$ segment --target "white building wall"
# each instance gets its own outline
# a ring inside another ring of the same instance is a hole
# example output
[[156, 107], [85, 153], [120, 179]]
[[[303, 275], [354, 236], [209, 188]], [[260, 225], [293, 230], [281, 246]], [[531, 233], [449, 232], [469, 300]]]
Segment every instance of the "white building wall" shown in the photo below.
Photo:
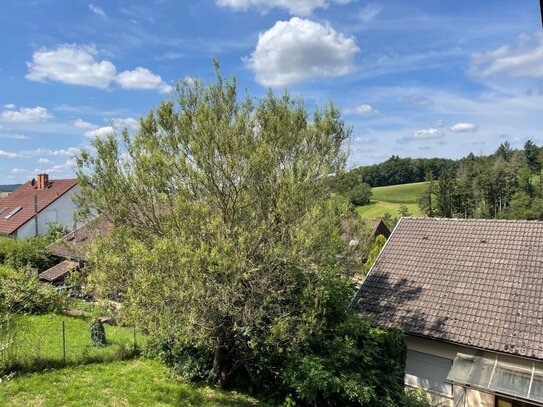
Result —
[[[496, 353], [488, 352], [484, 352], [468, 347], [407, 335], [406, 338], [406, 343], [408, 351], [429, 355], [449, 360], [452, 365], [457, 353], [462, 353], [468, 355], [476, 355], [493, 359]], [[496, 407], [494, 395], [473, 389], [464, 390], [461, 386], [454, 385], [452, 395], [448, 395], [443, 392], [439, 393], [426, 390], [432, 406], [453, 407], [457, 406], [464, 407]], [[498, 358], [502, 361], [524, 366], [530, 369], [534, 366], [538, 369], [543, 368], [543, 363], [523, 358], [500, 354]], [[418, 378], [416, 374], [406, 374], [406, 385], [409, 387], [423, 387], [428, 380], [428, 372], [423, 369], [418, 369], [421, 373]], [[457, 402], [461, 399], [463, 394], [464, 398], [458, 405]], [[433, 365], [429, 365], [431, 369]]]
[[[43, 236], [50, 224], [60, 225], [65, 226], [71, 230], [82, 225], [81, 223], [75, 224], [74, 221], [74, 217], [77, 207], [73, 199], [73, 194], [79, 192], [79, 186], [76, 186], [67, 192], [41, 211], [38, 215], [38, 234]], [[18, 229], [16, 233], [16, 238], [21, 239], [35, 236], [35, 219], [32, 218]]]

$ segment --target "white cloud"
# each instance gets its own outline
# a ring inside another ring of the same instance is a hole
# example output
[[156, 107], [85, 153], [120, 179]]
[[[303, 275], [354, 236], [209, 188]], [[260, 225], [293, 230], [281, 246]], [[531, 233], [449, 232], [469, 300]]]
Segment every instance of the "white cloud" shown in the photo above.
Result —
[[478, 126], [475, 124], [471, 123], [459, 122], [450, 127], [449, 131], [460, 133], [470, 133], [475, 132], [478, 130]]
[[28, 140], [28, 137], [24, 135], [20, 134], [2, 133], [0, 133], [0, 139], [4, 139], [21, 140]]
[[85, 136], [90, 137], [101, 137], [106, 136], [112, 134], [116, 133], [115, 132], [114, 128], [111, 126], [104, 126], [106, 127], [101, 127], [94, 130], [92, 130], [85, 132]]
[[63, 44], [52, 50], [43, 48], [33, 53], [32, 62], [26, 62], [30, 72], [25, 76], [28, 80], [41, 82], [56, 81], [68, 84], [90, 86], [105, 89], [114, 81], [118, 82], [123, 89], [153, 89], [165, 93], [170, 92], [173, 88], [163, 81], [161, 77], [146, 68], [138, 67], [133, 70], [122, 71], [118, 76], [115, 65], [111, 62], [106, 60], [98, 61], [96, 57], [98, 53], [94, 45]]
[[89, 3], [89, 8], [93, 13], [102, 17], [105, 17], [105, 13], [103, 9], [102, 8], [91, 3], [90, 5]]
[[328, 24], [324, 25], [310, 20], [294, 17], [289, 21], [279, 21], [269, 30], [260, 34], [255, 50], [249, 58], [245, 58], [246, 65], [255, 72], [257, 82], [266, 86], [282, 86], [312, 78], [344, 75], [354, 71], [353, 57], [359, 50], [354, 39], [337, 32]]
[[122, 88], [129, 89], [155, 89], [162, 93], [167, 93], [172, 91], [172, 87], [164, 82], [160, 76], [151, 72], [149, 69], [138, 67], [133, 70], [121, 72], [117, 77], [116, 80]]
[[363, 104], [351, 109], [347, 109], [346, 112], [348, 114], [369, 115], [378, 113], [378, 111], [372, 106], [368, 104]]
[[99, 127], [99, 126], [96, 125], [85, 121], [79, 118], [73, 122], [74, 126], [79, 128], [86, 129], [95, 129]]
[[85, 46], [74, 44], [66, 44], [58, 46], [55, 50], [50, 50], [43, 48], [33, 53], [32, 62], [28, 62], [29, 73], [25, 76], [28, 80], [44, 82], [48, 80], [57, 81], [69, 84], [82, 85], [103, 88], [107, 88], [110, 83], [116, 76], [116, 68], [112, 62], [104, 60], [99, 62], [94, 59], [97, 54], [97, 49], [93, 46]]
[[365, 23], [367, 23], [374, 19], [378, 14], [382, 12], [383, 8], [382, 6], [373, 4], [367, 4], [367, 5], [360, 9], [358, 15], [359, 19]]
[[505, 45], [494, 50], [483, 52], [476, 52], [471, 55], [471, 65], [469, 71], [473, 76], [482, 77], [489, 77], [502, 75], [514, 77], [543, 78], [543, 35], [540, 35], [534, 40], [522, 35], [514, 46], [509, 45]]
[[136, 130], [139, 129], [140, 125], [140, 121], [130, 117], [126, 117], [128, 118], [114, 118], [113, 121], [115, 124], [121, 127], [125, 127], [132, 130]]
[[20, 153], [16, 152], [9, 152], [2, 150], [0, 150], [0, 157], [9, 158], [24, 158], [24, 155]]
[[66, 149], [53, 150], [44, 148], [38, 148], [33, 150], [21, 151], [20, 154], [34, 156], [55, 156], [72, 157], [79, 154], [80, 149], [75, 147], [70, 147]]
[[11, 171], [12, 174], [26, 174], [31, 172], [30, 170], [18, 168], [13, 168]]
[[21, 108], [18, 110], [5, 110], [0, 116], [0, 120], [7, 122], [33, 122], [50, 119], [52, 116], [47, 110], [47, 109], [39, 106], [32, 108]]
[[266, 12], [273, 8], [279, 8], [287, 10], [291, 15], [308, 16], [312, 14], [315, 9], [320, 8], [327, 8], [332, 3], [345, 4], [350, 2], [350, 0], [269, 0], [217, 0], [216, 3], [220, 6], [225, 7], [229, 7], [235, 10], [245, 11], [252, 7], [264, 12]]
[[427, 128], [429, 129], [425, 129], [414, 131], [412, 136], [416, 139], [425, 139], [438, 138], [442, 136], [443, 136], [443, 134], [441, 130], [436, 128]]
[[2, 106], [6, 109], [11, 109], [9, 110], [15, 109], [16, 105], [15, 104], [11, 104], [12, 103], [8, 104], [5, 104]]

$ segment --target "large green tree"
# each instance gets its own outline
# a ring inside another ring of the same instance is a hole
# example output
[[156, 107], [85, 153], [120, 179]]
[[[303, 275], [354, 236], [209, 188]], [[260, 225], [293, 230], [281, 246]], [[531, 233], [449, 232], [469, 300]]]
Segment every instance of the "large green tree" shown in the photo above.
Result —
[[352, 294], [347, 256], [340, 256], [343, 246], [340, 240], [341, 221], [350, 210], [343, 200], [330, 194], [327, 176], [343, 171], [345, 161], [344, 144], [350, 133], [333, 104], [308, 114], [302, 101], [285, 93], [278, 97], [270, 92], [260, 100], [239, 96], [235, 80], [225, 80], [217, 71], [216, 83], [207, 86], [197, 81], [179, 83], [174, 99], [163, 102], [140, 121], [140, 129], [134, 135], [125, 130], [114, 136], [93, 139], [91, 150], [83, 151], [78, 160], [78, 176], [81, 189], [80, 203], [86, 211], [103, 216], [116, 227], [110, 236], [96, 245], [91, 256], [90, 284], [99, 296], [124, 298], [124, 307], [131, 318], [151, 332], [170, 337], [182, 347], [211, 349], [214, 357], [209, 379], [223, 386], [237, 368], [253, 369], [258, 347], [292, 348], [302, 344], [333, 317], [343, 318]]

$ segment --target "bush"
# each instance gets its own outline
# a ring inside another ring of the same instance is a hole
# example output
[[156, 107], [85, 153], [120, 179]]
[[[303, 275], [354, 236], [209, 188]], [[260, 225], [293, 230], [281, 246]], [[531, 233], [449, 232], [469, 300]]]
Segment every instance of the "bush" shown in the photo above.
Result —
[[107, 341], [104, 327], [102, 323], [98, 318], [90, 324], [90, 335], [92, 343], [97, 347], [103, 347], [107, 345]]
[[55, 261], [52, 255], [47, 251], [46, 247], [51, 243], [50, 239], [43, 237], [39, 237], [20, 240], [4, 237], [0, 237], [0, 263], [11, 267], [17, 269], [28, 267], [43, 271], [53, 266]]
[[50, 286], [41, 283], [36, 272], [29, 269], [15, 270], [4, 266], [0, 266], [0, 304], [0, 308], [9, 309], [12, 313], [29, 314], [43, 314], [51, 312], [56, 313], [60, 312], [63, 308], [64, 298]]

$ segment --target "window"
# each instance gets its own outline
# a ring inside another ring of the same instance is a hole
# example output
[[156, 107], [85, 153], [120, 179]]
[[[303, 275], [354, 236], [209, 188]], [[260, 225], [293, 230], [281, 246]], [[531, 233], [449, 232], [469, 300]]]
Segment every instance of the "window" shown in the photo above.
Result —
[[23, 208], [21, 207], [17, 207], [11, 211], [6, 217], [5, 215], [5, 219], [9, 219]]
[[428, 391], [448, 396], [453, 396], [452, 384], [447, 380], [447, 376], [452, 365], [452, 360], [424, 353], [408, 350], [407, 355], [406, 366], [405, 383], [410, 386], [415, 387], [422, 388]]

